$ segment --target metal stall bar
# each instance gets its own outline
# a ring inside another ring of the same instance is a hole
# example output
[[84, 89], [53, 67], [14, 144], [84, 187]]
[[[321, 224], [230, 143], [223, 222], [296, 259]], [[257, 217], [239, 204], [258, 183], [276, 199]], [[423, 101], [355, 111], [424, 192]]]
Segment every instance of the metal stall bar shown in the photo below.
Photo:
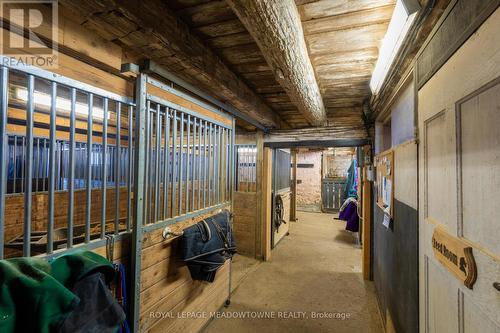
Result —
[[214, 178], [213, 185], [213, 203], [215, 204], [219, 203], [217, 198], [218, 194], [218, 187], [219, 179], [218, 174], [219, 160], [219, 154], [218, 150], [219, 146], [218, 140], [219, 134], [219, 128], [218, 126], [214, 126], [214, 167], [213, 174]]
[[226, 155], [225, 168], [225, 180], [226, 178], [225, 185], [225, 192], [224, 201], [227, 201], [229, 198], [229, 181], [230, 173], [229, 175], [230, 161], [230, 157], [229, 140], [229, 136], [230, 130], [226, 130], [225, 133], [225, 151]]
[[90, 242], [90, 238], [91, 216], [92, 182], [92, 155], [93, 151], [92, 147], [93, 143], [93, 115], [92, 113], [93, 109], [94, 95], [91, 93], [89, 93], [88, 98], [88, 106], [87, 129], [87, 173], [86, 177], [87, 181], [86, 194], [86, 208], [85, 231], [85, 242], [88, 243]]
[[133, 168], [133, 125], [133, 107], [129, 105], [128, 112], [128, 161], [127, 184], [128, 195], [127, 200], [127, 216], [126, 227], [127, 232], [131, 232], [132, 211], [131, 206], [132, 208], [132, 190]]
[[187, 214], [189, 210], [189, 195], [190, 167], [189, 162], [190, 164], [190, 142], [191, 128], [190, 130], [191, 117], [189, 114], [187, 117], [187, 131], [186, 135], [187, 139], [186, 146], [186, 179], [184, 183], [185, 185], [185, 211], [184, 209], [185, 214]]
[[164, 195], [163, 200], [164, 210], [163, 219], [167, 219], [169, 217], [168, 210], [168, 201], [169, 197], [168, 193], [169, 185], [169, 171], [170, 149], [170, 120], [169, 109], [165, 107], [164, 119], [165, 137], [164, 148], [165, 152], [164, 171], [164, 180], [163, 187]]
[[[146, 202], [150, 202], [150, 193], [149, 189], [150, 185], [150, 154], [151, 156], [150, 147], [150, 137], [151, 127], [149, 123], [151, 118], [150, 115], [150, 103], [148, 100], [146, 104], [145, 128], [145, 143], [146, 147], [145, 158], [145, 178], [144, 185], [145, 187], [144, 192]], [[144, 220], [146, 224], [150, 221], [149, 219], [150, 205], [144, 209]]]
[[210, 122], [209, 131], [209, 166], [208, 193], [208, 206], [211, 206], [213, 201], [212, 198], [212, 193], [213, 185], [212, 183], [214, 179], [213, 175], [214, 169], [215, 169], [213, 165], [214, 157], [213, 158], [214, 151], [213, 147], [214, 141], [214, 135], [212, 125]]
[[160, 104], [157, 104], [156, 109], [156, 119], [155, 124], [156, 128], [155, 141], [156, 146], [155, 165], [155, 178], [154, 176], [155, 184], [155, 199], [154, 214], [154, 218], [153, 222], [158, 221], [160, 206], [159, 207], [160, 191], [160, 184], [161, 180], [160, 171], [161, 144], [161, 127], [162, 127], [160, 111]]
[[[8, 116], [8, 77], [9, 73], [7, 67], [0, 67], [0, 90], [1, 88], [0, 107], [0, 259], [3, 259], [4, 255], [4, 249], [5, 211], [5, 198], [7, 191], [8, 168], [7, 164], [8, 152], [8, 137], [6, 128]], [[15, 141], [17, 141], [17, 137], [15, 137]], [[16, 155], [14, 159], [18, 159]], [[16, 168], [14, 172], [18, 172]]]
[[[146, 157], [145, 179], [144, 183], [145, 189], [145, 202], [150, 202], [151, 198], [151, 194], [150, 190], [151, 184], [151, 154], [152, 156], [151, 149], [151, 123], [150, 125], [151, 119], [151, 114], [150, 107], [151, 109], [151, 104], [148, 100], [146, 110], [146, 124], [145, 122], [146, 130], [145, 142], [146, 146]], [[150, 222], [150, 205], [148, 204], [144, 211], [145, 216], [144, 223], [147, 224]]]
[[114, 174], [115, 187], [115, 234], [119, 234], [120, 209], [120, 187], [121, 183], [120, 178], [121, 173], [120, 172], [120, 163], [121, 159], [120, 157], [121, 121], [121, 103], [117, 101], [116, 106], [116, 131], [115, 142], [116, 146], [115, 151], [115, 163], [114, 161], [115, 169], [115, 176]]
[[197, 210], [201, 209], [201, 170], [202, 166], [201, 161], [201, 140], [203, 133], [202, 120], [198, 118], [198, 127], [199, 125], [198, 134], [198, 157], [196, 158], [197, 172], [198, 172], [197, 179], [197, 184], [198, 192], [196, 204], [196, 208]]
[[[14, 147], [13, 151], [14, 161], [13, 186], [13, 193], [16, 193], [17, 191], [17, 140], [18, 142], [16, 134], [14, 137]], [[8, 141], [8, 137], [7, 135], [7, 139]], [[4, 139], [2, 136], [2, 140]], [[6, 141], [1, 141], [4, 142]]]
[[195, 178], [196, 171], [195, 173], [196, 167], [196, 141], [197, 127], [196, 129], [197, 124], [196, 122], [197, 118], [194, 118], [193, 123], [193, 142], [191, 160], [192, 171], [190, 172], [192, 173], [191, 178], [191, 211], [195, 210], [195, 182], [196, 176]]
[[204, 121], [204, 138], [203, 149], [204, 153], [203, 178], [203, 183], [204, 187], [203, 192], [203, 208], [207, 207], [206, 206], [207, 200], [207, 188], [208, 190], [207, 181], [207, 169], [208, 165], [207, 154], [207, 134], [208, 130], [207, 123], [208, 122]]
[[[231, 165], [234, 166], [235, 152], [235, 128], [236, 123], [234, 117], [233, 119], [231, 131], [231, 161]], [[234, 200], [235, 180], [235, 174], [234, 167], [230, 168], [231, 172], [230, 181], [230, 191], [231, 197], [230, 195], [231, 202], [231, 206], [234, 207]]]
[[42, 191], [45, 191], [45, 186], [46, 180], [45, 182], [46, 176], [46, 167], [45, 169], [46, 163], [46, 156], [47, 140], [45, 139], [43, 139], [43, 143], [42, 164]]
[[71, 98], [70, 121], [70, 136], [69, 159], [69, 175], [68, 179], [69, 185], [68, 213], [67, 236], [67, 248], [71, 248], [73, 245], [73, 233], [74, 211], [74, 201], [75, 179], [75, 140], [76, 106], [76, 89], [72, 87], [71, 92]]
[[176, 214], [176, 201], [177, 203], [176, 194], [176, 185], [177, 169], [176, 167], [177, 157], [177, 114], [176, 110], [173, 110], [172, 117], [173, 124], [172, 155], [172, 180], [171, 185], [172, 183], [171, 198], [171, 217], [174, 217]]
[[102, 199], [101, 208], [101, 238], [105, 238], [106, 226], [106, 215], [107, 179], [107, 147], [108, 113], [108, 99], [104, 97], [103, 104], [103, 121], [102, 144], [102, 166], [101, 195]]
[[55, 209], [54, 211], [55, 199], [55, 186], [56, 176], [55, 171], [56, 165], [56, 152], [57, 146], [56, 137], [56, 107], [57, 87], [57, 83], [53, 82], [51, 84], [51, 99], [50, 122], [50, 135], [49, 168], [49, 177], [48, 200], [48, 214], [47, 237], [47, 253], [51, 254], [53, 251], [54, 217]]
[[29, 257], [31, 253], [31, 237], [32, 203], [32, 191], [33, 161], [33, 136], [34, 90], [35, 79], [33, 75], [28, 75], [28, 85], [27, 108], [26, 139], [26, 157], [24, 160], [26, 165], [25, 170], [25, 191], [24, 214], [24, 224], [23, 247], [23, 256]]
[[199, 124], [198, 145], [198, 158], [197, 156], [198, 164], [197, 187], [198, 191], [197, 196], [197, 208], [198, 210], [202, 208], [201, 201], [201, 190], [202, 160], [202, 136], [203, 134], [202, 121], [203, 120], [199, 119]]
[[225, 144], [224, 136], [225, 134], [225, 129], [221, 127], [220, 136], [220, 156], [221, 154], [219, 170], [220, 176], [220, 182], [219, 186], [220, 190], [219, 197], [219, 202], [224, 202], [225, 190], [225, 171], [226, 155], [224, 150]]
[[178, 167], [179, 171], [178, 184], [178, 214], [176, 215], [182, 215], [182, 202], [183, 194], [182, 190], [183, 172], [183, 160], [184, 162], [183, 154], [184, 148], [183, 150], [184, 144], [184, 113], [181, 113], [180, 120], [180, 131], [179, 154], [179, 160]]

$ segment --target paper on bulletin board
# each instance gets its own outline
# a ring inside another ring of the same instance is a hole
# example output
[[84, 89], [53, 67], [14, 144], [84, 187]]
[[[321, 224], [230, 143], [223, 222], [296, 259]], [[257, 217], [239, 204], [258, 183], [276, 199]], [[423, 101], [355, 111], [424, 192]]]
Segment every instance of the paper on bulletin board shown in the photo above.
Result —
[[383, 225], [387, 228], [391, 227], [390, 226], [391, 217], [390, 216], [387, 212], [384, 212], [384, 214]]
[[392, 181], [387, 177], [383, 177], [382, 184], [382, 196], [384, 207], [386, 207], [390, 209], [391, 203], [392, 185]]

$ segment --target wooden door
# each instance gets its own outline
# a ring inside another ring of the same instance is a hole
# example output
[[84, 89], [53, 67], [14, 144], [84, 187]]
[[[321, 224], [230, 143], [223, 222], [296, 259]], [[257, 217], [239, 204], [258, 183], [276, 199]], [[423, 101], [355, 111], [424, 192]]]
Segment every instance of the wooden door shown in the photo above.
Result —
[[[444, 333], [500, 332], [500, 291], [494, 287], [494, 282], [500, 282], [500, 216], [499, 212], [500, 186], [500, 72], [500, 14], [497, 10], [457, 51], [418, 92], [418, 109], [420, 141], [419, 150], [419, 189], [420, 307], [420, 331]], [[433, 248], [433, 238], [437, 230], [450, 248], [457, 243], [471, 248], [477, 271], [475, 282], [469, 289], [460, 278], [462, 265], [455, 273], [446, 265]]]

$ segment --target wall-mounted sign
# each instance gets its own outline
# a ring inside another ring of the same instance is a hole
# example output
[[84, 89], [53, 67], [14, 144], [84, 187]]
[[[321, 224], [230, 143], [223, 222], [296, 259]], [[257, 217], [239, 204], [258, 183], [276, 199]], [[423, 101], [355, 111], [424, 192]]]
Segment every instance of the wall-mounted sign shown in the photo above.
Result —
[[470, 289], [472, 289], [477, 277], [477, 269], [471, 247], [462, 240], [449, 234], [445, 231], [438, 227], [433, 230], [432, 246], [435, 257], [443, 265]]

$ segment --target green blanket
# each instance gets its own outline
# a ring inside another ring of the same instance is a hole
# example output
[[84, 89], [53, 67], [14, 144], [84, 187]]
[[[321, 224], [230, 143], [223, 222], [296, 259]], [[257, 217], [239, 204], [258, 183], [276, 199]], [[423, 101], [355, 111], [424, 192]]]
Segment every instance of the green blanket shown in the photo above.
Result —
[[101, 256], [89, 251], [81, 251], [64, 255], [49, 262], [40, 258], [17, 258], [5, 260], [0, 260], [0, 332], [4, 333], [15, 332], [57, 332], [64, 320], [79, 303], [79, 298], [71, 292], [74, 283], [84, 277], [97, 271], [102, 272], [108, 281], [114, 276], [113, 264]]

